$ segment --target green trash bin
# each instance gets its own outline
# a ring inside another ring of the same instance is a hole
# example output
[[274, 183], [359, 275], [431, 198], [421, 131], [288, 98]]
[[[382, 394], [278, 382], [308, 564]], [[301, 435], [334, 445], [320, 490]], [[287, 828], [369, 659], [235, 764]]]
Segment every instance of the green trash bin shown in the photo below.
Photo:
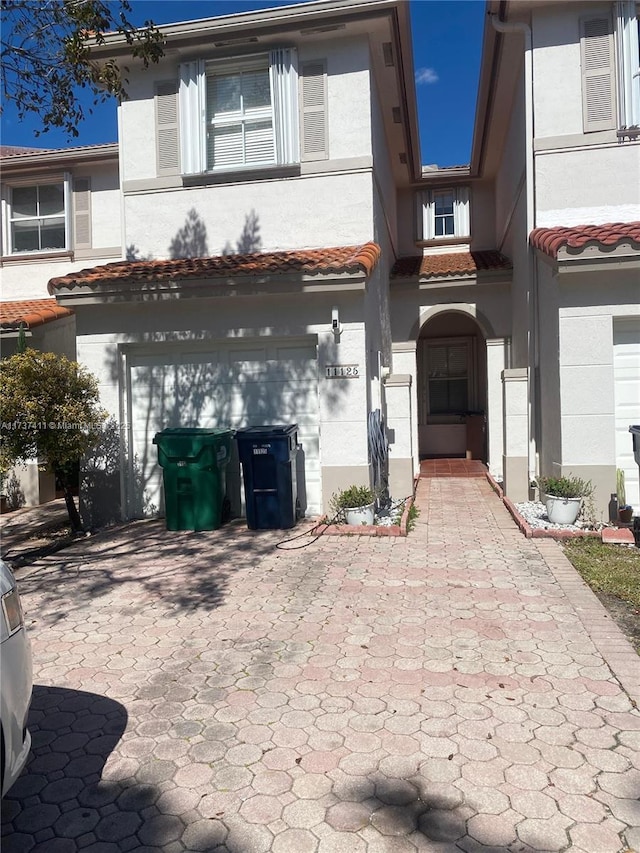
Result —
[[156, 434], [152, 442], [158, 447], [158, 461], [163, 470], [166, 522], [167, 530], [175, 531], [190, 530], [196, 531], [213, 530], [220, 528], [226, 487], [225, 470], [230, 458], [232, 434], [231, 430], [198, 428], [168, 428]]

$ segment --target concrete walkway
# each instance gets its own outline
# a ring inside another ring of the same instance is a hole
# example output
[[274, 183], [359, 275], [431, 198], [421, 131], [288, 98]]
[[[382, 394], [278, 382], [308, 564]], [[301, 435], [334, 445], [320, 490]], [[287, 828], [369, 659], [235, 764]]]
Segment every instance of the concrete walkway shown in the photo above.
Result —
[[69, 525], [69, 518], [64, 498], [60, 498], [34, 507], [25, 507], [0, 515], [0, 553], [3, 558], [11, 559], [34, 548], [41, 544], [46, 536]]
[[236, 853], [489, 853], [559, 851], [608, 853], [640, 849], [640, 712], [640, 660], [552, 541], [526, 541], [484, 479], [422, 479], [418, 492], [419, 520], [410, 538], [324, 537], [307, 548], [287, 552], [273, 548], [282, 533], [252, 533], [237, 526], [210, 533], [169, 534], [160, 522], [137, 523], [103, 533], [17, 572], [34, 650], [33, 756], [28, 768], [3, 803], [3, 853], [89, 853], [213, 851]]

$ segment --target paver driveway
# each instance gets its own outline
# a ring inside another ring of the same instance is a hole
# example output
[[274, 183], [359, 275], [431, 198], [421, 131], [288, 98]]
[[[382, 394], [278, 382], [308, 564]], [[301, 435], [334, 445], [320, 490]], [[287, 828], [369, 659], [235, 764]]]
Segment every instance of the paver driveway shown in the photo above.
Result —
[[118, 853], [122, 851], [221, 851], [291, 853], [405, 853], [409, 851], [562, 851], [610, 853], [640, 846], [640, 716], [629, 695], [640, 684], [638, 659], [552, 542], [525, 541], [484, 480], [421, 480], [418, 496], [422, 516], [407, 540], [325, 537], [304, 549], [287, 552], [272, 547], [282, 534], [227, 530], [196, 534], [168, 534], [157, 521], [134, 524], [106, 533], [18, 573], [34, 650], [33, 759], [3, 805], [3, 851]]

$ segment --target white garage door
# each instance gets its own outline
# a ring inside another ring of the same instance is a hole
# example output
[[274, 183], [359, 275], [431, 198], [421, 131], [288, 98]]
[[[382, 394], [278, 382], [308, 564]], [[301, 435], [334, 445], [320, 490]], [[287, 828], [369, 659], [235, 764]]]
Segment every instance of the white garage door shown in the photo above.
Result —
[[629, 424], [640, 424], [640, 318], [631, 318], [623, 320], [616, 320], [614, 324], [614, 358], [616, 449], [616, 467], [625, 471], [626, 497], [628, 503], [634, 506], [634, 514], [640, 513], [639, 469], [633, 456], [632, 436], [629, 432]]
[[[315, 338], [281, 341], [243, 341], [236, 344], [200, 344], [160, 345], [130, 348], [127, 353], [127, 418], [129, 426], [128, 515], [133, 518], [163, 513], [162, 470], [157, 464], [157, 448], [152, 442], [155, 434], [168, 427], [238, 428], [248, 426], [299, 423], [298, 484], [302, 507], [308, 515], [320, 513], [321, 503], [319, 457], [319, 422], [317, 376], [317, 355]], [[234, 510], [240, 510], [239, 470], [236, 457], [229, 466], [229, 491]]]

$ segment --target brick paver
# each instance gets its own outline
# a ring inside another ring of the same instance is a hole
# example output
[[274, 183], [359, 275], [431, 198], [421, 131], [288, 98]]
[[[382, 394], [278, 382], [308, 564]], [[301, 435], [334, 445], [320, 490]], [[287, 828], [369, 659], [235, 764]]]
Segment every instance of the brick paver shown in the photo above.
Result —
[[161, 522], [141, 522], [105, 532], [17, 572], [34, 652], [33, 757], [3, 805], [2, 853], [145, 850], [290, 853], [414, 853], [418, 851], [581, 851], [621, 853], [639, 844], [640, 738], [640, 660], [552, 540], [526, 541], [484, 479], [434, 478], [419, 482], [417, 526], [408, 538], [324, 537], [301, 550], [276, 550], [280, 532], [250, 532], [237, 525], [207, 533], [166, 533]]

